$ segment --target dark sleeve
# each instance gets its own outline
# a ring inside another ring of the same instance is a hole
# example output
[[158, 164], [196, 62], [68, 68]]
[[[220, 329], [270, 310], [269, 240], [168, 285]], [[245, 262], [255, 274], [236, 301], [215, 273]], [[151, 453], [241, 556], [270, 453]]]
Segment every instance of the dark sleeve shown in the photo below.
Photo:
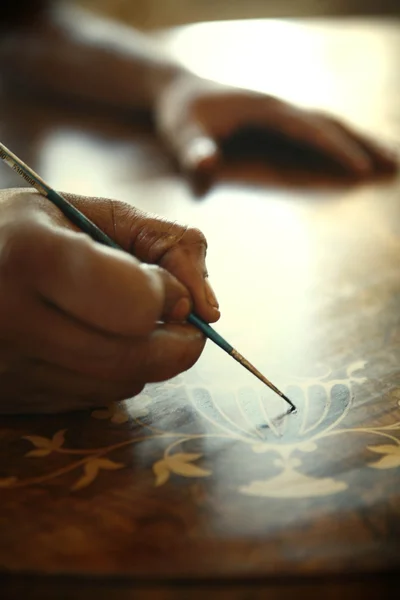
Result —
[[37, 17], [45, 8], [48, 3], [47, 0], [0, 0], [0, 28], [12, 27], [27, 24]]

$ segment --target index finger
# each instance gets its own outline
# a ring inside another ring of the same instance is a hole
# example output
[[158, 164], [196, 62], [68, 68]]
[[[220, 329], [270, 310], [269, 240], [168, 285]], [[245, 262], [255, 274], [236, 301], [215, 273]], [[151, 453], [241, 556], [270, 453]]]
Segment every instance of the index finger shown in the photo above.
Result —
[[194, 309], [202, 318], [209, 322], [216, 322], [220, 316], [218, 302], [208, 279], [206, 264], [207, 241], [203, 233], [199, 230], [160, 218], [153, 217], [125, 203], [106, 199], [98, 199], [94, 202], [88, 198], [66, 195], [68, 199], [126, 250], [142, 261], [159, 265], [176, 277], [189, 291], [192, 297]]
[[199, 230], [191, 228], [187, 228], [178, 243], [174, 244], [162, 257], [159, 263], [162, 267], [170, 272], [180, 281], [185, 285], [190, 292], [193, 299], [194, 309], [197, 314], [209, 322], [214, 322], [218, 320], [220, 315], [218, 302], [209, 280], [206, 265], [206, 258], [207, 244], [203, 234]]

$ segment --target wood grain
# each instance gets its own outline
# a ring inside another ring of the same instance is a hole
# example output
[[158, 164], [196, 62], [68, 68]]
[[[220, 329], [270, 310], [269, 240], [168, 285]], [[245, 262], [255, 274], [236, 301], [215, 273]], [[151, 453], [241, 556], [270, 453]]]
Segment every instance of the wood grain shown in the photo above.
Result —
[[[91, 195], [109, 195], [204, 229], [209, 242], [209, 271], [223, 310], [219, 330], [300, 405], [298, 414], [279, 420], [280, 400], [210, 344], [195, 369], [167, 384], [154, 386], [122, 407], [66, 416], [2, 418], [0, 428], [0, 564], [4, 576], [0, 583], [10, 598], [28, 589], [42, 598], [66, 597], [173, 598], [199, 597], [254, 598], [287, 598], [294, 594], [373, 598], [397, 593], [398, 580], [383, 575], [400, 567], [400, 309], [399, 181], [381, 181], [358, 187], [294, 163], [291, 167], [260, 163], [227, 165], [214, 188], [198, 199], [172, 166], [150, 129], [100, 112], [88, 114], [73, 107], [27, 105], [23, 99], [1, 99], [1, 138], [57, 189]], [[269, 84], [295, 100], [306, 102], [314, 92], [321, 104], [353, 119], [382, 139], [400, 140], [398, 51], [400, 47], [399, 25], [352, 21], [352, 25], [294, 24], [287, 26], [265, 23], [262, 38], [256, 22], [203, 26], [159, 36], [160, 42], [186, 57], [189, 41], [206, 39], [210, 54], [192, 55], [193, 68], [216, 77], [221, 66], [211, 53], [217, 42], [234, 56], [236, 33], [242, 29], [241, 39], [259, 40], [258, 46], [242, 44], [248, 65], [279, 35], [297, 36], [306, 90], [282, 77], [276, 67]], [[0, 170], [2, 187], [20, 184], [11, 171]], [[376, 70], [371, 74], [362, 70], [373, 47]], [[249, 72], [236, 66], [237, 83], [249, 82]], [[254, 87], [265, 88], [268, 83], [253, 73]], [[309, 88], [317, 73], [323, 74], [320, 87]], [[316, 54], [313, 63], [304, 60], [311, 51]], [[282, 70], [289, 59], [282, 55]]]

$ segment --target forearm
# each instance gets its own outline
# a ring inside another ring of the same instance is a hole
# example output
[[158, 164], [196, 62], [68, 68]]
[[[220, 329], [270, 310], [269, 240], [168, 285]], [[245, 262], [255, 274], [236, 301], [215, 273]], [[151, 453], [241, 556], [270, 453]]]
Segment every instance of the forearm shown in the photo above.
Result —
[[182, 73], [181, 67], [159, 53], [145, 36], [131, 28], [108, 21], [77, 8], [61, 4], [53, 9], [38, 16], [35, 22], [4, 33], [0, 42], [0, 69], [7, 80], [18, 79], [39, 89], [123, 108], [151, 109], [160, 91], [175, 77]]

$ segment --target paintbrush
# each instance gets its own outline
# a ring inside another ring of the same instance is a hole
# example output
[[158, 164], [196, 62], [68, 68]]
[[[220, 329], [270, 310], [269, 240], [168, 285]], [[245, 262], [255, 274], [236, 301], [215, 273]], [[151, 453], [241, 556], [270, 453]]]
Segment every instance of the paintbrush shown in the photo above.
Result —
[[[124, 251], [122, 248], [61, 195], [44, 182], [44, 180], [22, 161], [17, 157], [0, 142], [0, 158], [40, 193], [60, 209], [63, 214], [73, 223], [99, 243], [119, 250]], [[265, 384], [272, 390], [286, 401], [290, 406], [290, 412], [296, 411], [296, 408], [292, 401], [285, 395], [257, 369], [207, 323], [193, 312], [188, 316], [187, 321], [196, 327], [207, 337]]]

